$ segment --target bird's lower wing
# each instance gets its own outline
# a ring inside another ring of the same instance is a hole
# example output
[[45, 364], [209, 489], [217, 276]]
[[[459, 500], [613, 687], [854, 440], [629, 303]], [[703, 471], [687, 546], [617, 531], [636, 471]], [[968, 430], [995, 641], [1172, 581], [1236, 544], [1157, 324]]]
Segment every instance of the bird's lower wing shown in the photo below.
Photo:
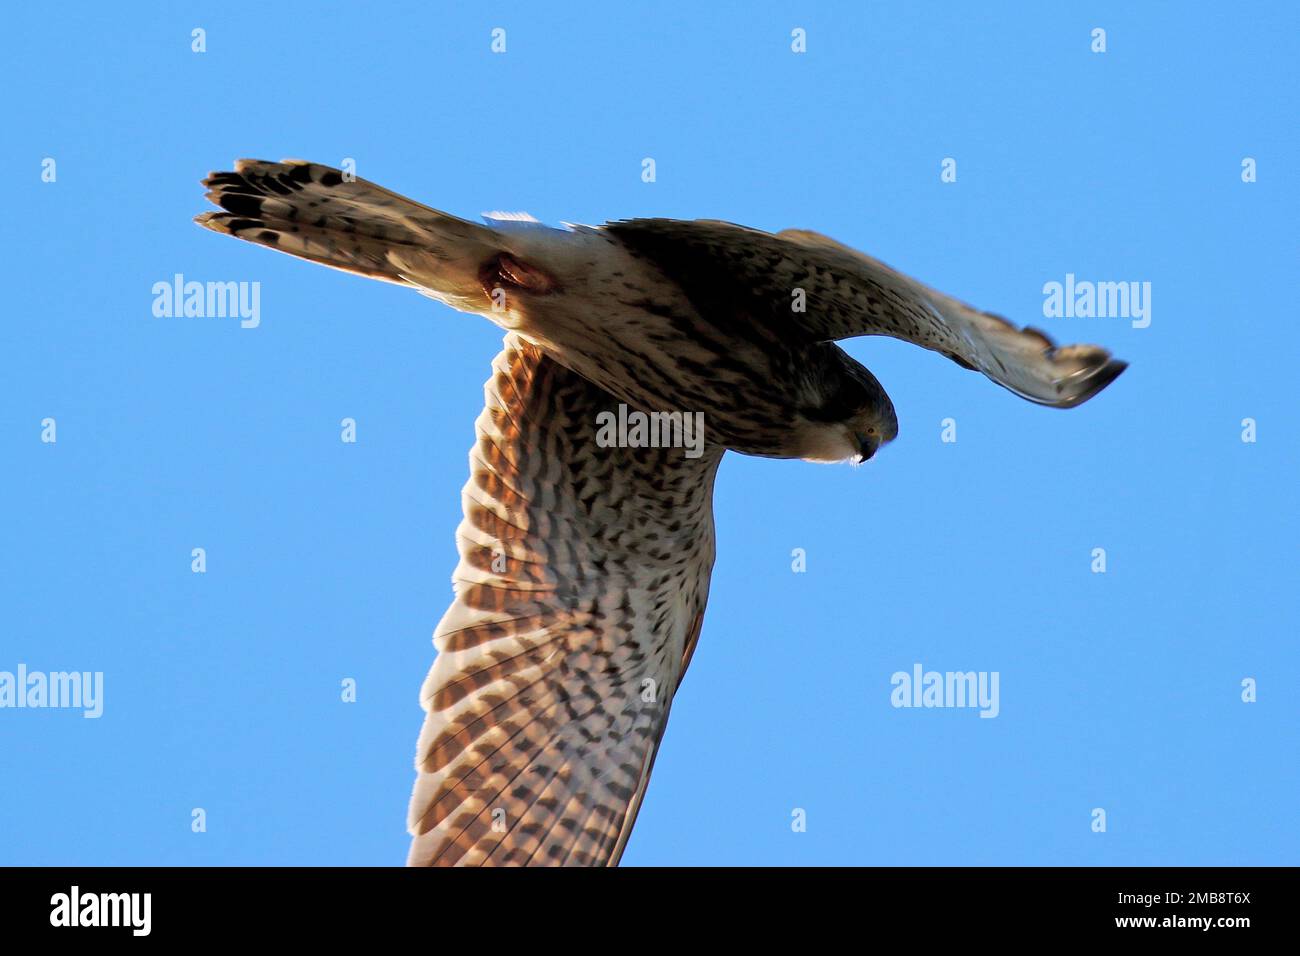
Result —
[[788, 334], [810, 341], [831, 341], [866, 335], [889, 335], [941, 353], [1033, 402], [1056, 407], [1071, 407], [1092, 398], [1127, 367], [1098, 345], [1058, 346], [1040, 330], [1017, 327], [1001, 317], [971, 307], [934, 290], [875, 259], [820, 234], [799, 229], [772, 234], [724, 222], [648, 219], [611, 223], [604, 227], [656, 264], [670, 278], [681, 285], [702, 313], [711, 316], [738, 312], [767, 325], [775, 334]]
[[427, 714], [416, 755], [417, 776], [409, 813], [411, 865], [616, 864], [640, 802], [673, 697], [701, 624], [713, 558], [712, 488], [721, 449], [690, 460], [681, 448], [599, 447], [597, 415], [617, 409], [617, 400], [541, 354], [536, 348], [512, 334], [494, 363], [463, 495], [464, 519], [456, 535], [461, 558], [454, 575], [455, 599], [434, 633], [438, 655], [420, 695]]

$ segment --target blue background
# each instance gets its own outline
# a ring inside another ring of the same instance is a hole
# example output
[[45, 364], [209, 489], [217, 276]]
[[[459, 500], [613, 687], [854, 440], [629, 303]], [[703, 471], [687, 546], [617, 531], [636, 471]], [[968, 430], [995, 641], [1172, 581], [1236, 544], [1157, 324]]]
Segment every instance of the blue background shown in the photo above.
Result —
[[[718, 558], [703, 636], [675, 709], [625, 864], [1276, 864], [1297, 862], [1297, 610], [1296, 81], [1300, 31], [1295, 4], [789, 3], [528, 9], [521, 5], [152, 6], [20, 5], [7, 13], [3, 181], [6, 314], [0, 328], [3, 549], [0, 558], [0, 670], [103, 670], [106, 713], [0, 710], [0, 864], [396, 864], [405, 858], [404, 817], [432, 629], [447, 604], [466, 455], [499, 330], [418, 296], [211, 235], [189, 221], [206, 206], [197, 180], [241, 156], [357, 160], [357, 174], [459, 215], [524, 208], [549, 223], [656, 215], [819, 229], [957, 296], [1069, 341], [1101, 342], [1133, 367], [1098, 400], [1068, 413], [1033, 406], [935, 354], [884, 338], [846, 344], [890, 390], [902, 423], [899, 440], [862, 469], [728, 457], [717, 483]], [[918, 661], [928, 669], [1000, 671], [1001, 715], [891, 708], [889, 675]], [[180, 272], [188, 279], [262, 282], [261, 328], [244, 331], [234, 319], [154, 318], [151, 286]], [[1044, 319], [1042, 285], [1066, 276], [1153, 283], [1151, 327], [1116, 318]], [[190, 573], [191, 548], [207, 548], [208, 573]], [[39, 441], [43, 417], [58, 419], [58, 444]], [[341, 418], [358, 420], [357, 444], [339, 441]], [[942, 158], [958, 159], [958, 182], [940, 183]], [[792, 28], [808, 30], [808, 53], [790, 52]], [[342, 678], [358, 680], [358, 702], [340, 703]], [[191, 28], [206, 28], [208, 52], [190, 52]], [[191, 833], [191, 808], [207, 809], [208, 832]], [[489, 52], [495, 26], [507, 29], [507, 54]], [[1089, 52], [1096, 26], [1108, 30], [1108, 53]], [[1241, 442], [1242, 418], [1258, 420], [1258, 443]], [[942, 418], [957, 419], [958, 442], [940, 442]], [[1258, 680], [1258, 704], [1239, 700], [1245, 677]], [[42, 158], [57, 159], [57, 183], [40, 182]], [[1090, 831], [1092, 808], [1108, 811], [1108, 833]], [[807, 549], [807, 573], [791, 573], [791, 549]], [[1258, 160], [1258, 183], [1240, 181], [1245, 156]], [[1089, 571], [1094, 547], [1107, 549], [1107, 573]], [[645, 156], [657, 160], [658, 182], [640, 181]], [[792, 809], [807, 811], [807, 833], [791, 832]]]

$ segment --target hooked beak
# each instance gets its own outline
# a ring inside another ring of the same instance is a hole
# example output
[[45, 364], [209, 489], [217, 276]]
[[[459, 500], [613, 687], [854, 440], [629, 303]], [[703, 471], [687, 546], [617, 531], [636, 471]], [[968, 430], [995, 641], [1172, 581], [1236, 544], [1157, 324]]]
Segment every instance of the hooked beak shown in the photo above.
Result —
[[881, 444], [879, 435], [859, 434], [855, 436], [859, 446], [859, 464], [871, 459], [878, 449]]

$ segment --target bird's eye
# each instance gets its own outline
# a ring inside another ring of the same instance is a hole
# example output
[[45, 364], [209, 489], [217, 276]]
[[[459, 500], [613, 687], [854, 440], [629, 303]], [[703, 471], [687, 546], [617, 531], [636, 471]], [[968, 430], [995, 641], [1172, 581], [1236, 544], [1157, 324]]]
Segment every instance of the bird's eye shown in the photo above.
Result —
[[875, 435], [876, 431], [873, 426], [866, 429], [866, 434], [871, 435]]

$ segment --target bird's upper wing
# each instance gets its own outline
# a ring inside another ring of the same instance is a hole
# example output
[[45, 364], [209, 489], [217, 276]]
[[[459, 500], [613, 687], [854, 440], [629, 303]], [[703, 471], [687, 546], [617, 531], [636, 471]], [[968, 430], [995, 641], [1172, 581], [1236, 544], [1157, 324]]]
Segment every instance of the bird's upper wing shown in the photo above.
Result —
[[417, 776], [409, 813], [411, 865], [616, 864], [640, 804], [670, 705], [699, 632], [714, 554], [712, 488], [722, 449], [687, 459], [683, 448], [598, 447], [597, 414], [616, 410], [618, 401], [512, 334], [496, 359], [470, 460], [471, 476], [463, 492], [464, 519], [456, 535], [461, 558], [454, 575], [455, 600], [434, 632], [438, 655], [420, 695], [427, 714], [416, 755]]
[[[998, 316], [975, 309], [936, 291], [866, 255], [813, 231], [787, 230], [776, 235], [724, 222], [645, 219], [610, 223], [603, 227], [660, 268], [668, 278], [680, 284], [704, 316], [729, 315], [742, 310], [749, 318], [766, 323], [776, 332], [816, 342], [877, 334], [893, 336], [945, 354], [964, 367], [975, 369], [1022, 397], [1048, 406], [1069, 407], [1085, 402], [1116, 378], [1127, 365], [1095, 345], [1056, 346], [1048, 336], [1033, 328], [1020, 329]], [[803, 311], [797, 311], [798, 290], [803, 290]]]

